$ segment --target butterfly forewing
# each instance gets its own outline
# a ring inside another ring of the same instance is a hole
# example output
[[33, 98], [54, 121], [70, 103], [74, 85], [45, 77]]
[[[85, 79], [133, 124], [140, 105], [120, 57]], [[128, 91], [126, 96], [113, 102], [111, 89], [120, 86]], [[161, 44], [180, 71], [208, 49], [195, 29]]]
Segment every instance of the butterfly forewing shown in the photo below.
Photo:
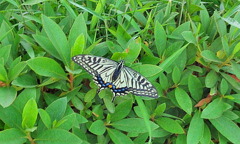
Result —
[[87, 55], [77, 55], [72, 58], [74, 62], [75, 62], [80, 65], [87, 71], [94, 76], [100, 75], [103, 79], [105, 81], [111, 81], [111, 76], [115, 69], [118, 63], [114, 61], [104, 58], [95, 56]]

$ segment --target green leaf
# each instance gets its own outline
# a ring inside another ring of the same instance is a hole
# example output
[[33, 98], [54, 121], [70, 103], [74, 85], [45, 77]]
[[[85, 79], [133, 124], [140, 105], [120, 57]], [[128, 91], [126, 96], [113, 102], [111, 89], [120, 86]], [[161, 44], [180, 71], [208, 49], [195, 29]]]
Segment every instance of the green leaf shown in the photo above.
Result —
[[216, 119], [211, 119], [210, 121], [213, 125], [218, 131], [220, 133], [233, 143], [239, 143], [240, 141], [240, 129], [238, 125], [229, 119], [228, 118], [221, 116], [223, 117], [220, 117]]
[[157, 116], [161, 116], [166, 109], [166, 103], [161, 103], [163, 104], [158, 105], [156, 109], [154, 110], [154, 114]]
[[227, 33], [227, 28], [226, 24], [222, 18], [221, 20], [219, 13], [214, 13], [215, 21], [217, 23], [215, 23], [217, 27], [217, 30], [220, 35], [220, 37], [222, 37], [226, 35]]
[[220, 91], [222, 95], [225, 95], [227, 93], [228, 89], [228, 84], [226, 80], [224, 79], [223, 78], [220, 84]]
[[99, 135], [103, 135], [106, 130], [106, 128], [103, 121], [101, 120], [96, 120], [98, 121], [94, 121], [91, 125], [89, 129], [89, 131], [93, 133], [94, 134]]
[[175, 91], [175, 96], [178, 103], [183, 110], [190, 115], [191, 115], [192, 109], [192, 102], [189, 96], [184, 90], [180, 88], [176, 88]]
[[89, 121], [83, 116], [79, 114], [77, 115], [77, 119], [79, 123], [79, 124], [86, 123]]
[[204, 131], [203, 136], [200, 141], [202, 144], [209, 143], [210, 143], [211, 139], [211, 132], [207, 125], [208, 124], [204, 124]]
[[110, 114], [111, 121], [110, 119], [111, 123], [112, 122], [120, 120], [126, 117], [130, 112], [132, 108], [132, 100], [127, 100], [125, 101], [124, 101], [116, 106], [115, 111], [114, 113]]
[[219, 98], [216, 99], [209, 104], [202, 112], [201, 118], [210, 119], [214, 119], [219, 117], [222, 116], [223, 113], [227, 110], [231, 108], [232, 106], [224, 102], [223, 99]]
[[175, 52], [169, 57], [164, 61], [161, 63], [159, 67], [164, 71], [165, 70], [175, 62], [175, 61], [186, 48], [188, 46], [186, 45], [184, 46]]
[[97, 90], [96, 89], [93, 89], [89, 90], [86, 94], [84, 98], [84, 102], [91, 102], [95, 96], [97, 92]]
[[201, 116], [199, 111], [197, 111], [194, 115], [190, 123], [190, 124], [187, 135], [187, 144], [198, 144], [200, 140], [203, 136], [204, 130], [204, 123], [203, 119], [199, 116]]
[[36, 57], [38, 58], [31, 59], [27, 61], [27, 63], [31, 69], [37, 73], [37, 74], [48, 77], [52, 77], [62, 79], [67, 80], [67, 77], [64, 71], [60, 65], [55, 61], [52, 59], [45, 57]]
[[78, 36], [76, 40], [72, 49], [71, 50], [71, 56], [75, 56], [79, 54], [82, 54], [86, 44], [84, 35], [82, 34]]
[[[157, 137], [159, 138], [160, 137], [165, 137], [169, 135], [170, 133], [159, 127], [159, 128], [153, 131], [152, 133], [152, 137], [158, 138]], [[146, 133], [145, 132], [145, 134], [146, 134]]]
[[27, 139], [26, 134], [20, 130], [18, 129], [13, 128], [11, 129], [7, 129], [0, 132], [0, 143], [3, 144], [21, 144], [26, 143]]
[[[86, 39], [88, 37], [87, 32], [87, 28], [86, 23], [84, 17], [84, 16], [82, 13], [78, 15], [77, 18], [75, 18], [73, 25], [71, 27], [68, 39], [69, 41], [70, 47], [73, 47], [76, 42], [76, 41], [81, 42], [79, 41], [83, 41], [81, 38], [84, 37]], [[78, 54], [82, 54], [80, 53], [76, 53], [72, 51], [72, 53], [71, 51], [72, 56]], [[82, 37], [79, 39], [81, 40], [76, 40], [79, 38], [77, 37]], [[81, 51], [81, 47], [80, 46], [79, 51]], [[85, 42], [84, 45], [80, 45], [85, 47]], [[81, 26], [81, 28], [78, 27]], [[81, 36], [82, 34], [84, 36]], [[84, 42], [85, 41], [86, 41], [85, 39]]]
[[133, 69], [140, 73], [144, 76], [147, 77], [151, 77], [156, 75], [162, 71], [162, 69], [158, 66], [147, 64], [142, 64], [144, 65], [139, 65], [132, 67]]
[[65, 143], [70, 144], [82, 144], [83, 142], [80, 138], [73, 134], [65, 130], [61, 129], [49, 129], [51, 130], [46, 130], [44, 131], [40, 134], [39, 134], [35, 140], [36, 143], [41, 144], [67, 144]]
[[233, 78], [227, 74], [223, 73], [221, 73], [221, 74], [232, 86], [238, 90], [240, 90], [240, 83], [238, 82]]
[[69, 67], [70, 59], [70, 50], [67, 39], [64, 33], [61, 28], [60, 28], [58, 24], [57, 24], [52, 20], [44, 15], [42, 15], [42, 21], [43, 27], [47, 35], [51, 42], [54, 46], [55, 49], [58, 53], [61, 58], [61, 59], [65, 65]]
[[204, 58], [209, 61], [221, 63], [222, 61], [216, 56], [217, 55], [212, 52], [213, 51], [208, 50], [204, 50], [204, 52], [203, 50], [201, 54], [203, 57]]
[[206, 87], [211, 88], [213, 88], [216, 84], [218, 80], [218, 76], [216, 72], [212, 70], [207, 74], [205, 81], [205, 83]]
[[68, 1], [64, 0], [61, 0], [62, 5], [65, 7], [68, 12], [68, 14], [74, 19], [78, 16], [76, 15], [74, 10], [73, 9], [69, 4]]
[[182, 134], [180, 135], [178, 135], [176, 140], [176, 144], [186, 144], [187, 143], [186, 140], [186, 135]]
[[41, 47], [42, 48], [48, 53], [52, 56], [58, 59], [59, 60], [61, 60], [61, 57], [57, 50], [51, 42], [46, 36], [39, 35], [35, 34], [37, 35], [33, 35], [33, 37], [35, 40]]
[[163, 89], [166, 90], [169, 88], [169, 84], [168, 79], [164, 73], [160, 73], [159, 80], [160, 78], [160, 84]]
[[0, 81], [1, 81], [7, 82], [8, 81], [8, 77], [7, 72], [4, 66], [5, 65], [0, 64]]
[[154, 29], [154, 35], [156, 47], [157, 47], [158, 55], [161, 57], [166, 48], [167, 38], [166, 33], [162, 25], [157, 21], [156, 21]]
[[174, 83], [174, 84], [178, 84], [180, 80], [181, 76], [181, 72], [177, 66], [175, 66], [172, 73], [172, 79]]
[[30, 5], [30, 6], [41, 3], [46, 1], [48, 0], [29, 0], [25, 2], [20, 5]]
[[233, 52], [232, 53], [232, 57], [236, 55], [235, 54], [239, 52], [240, 50], [240, 41], [234, 48]]
[[202, 97], [203, 91], [203, 87], [201, 81], [196, 76], [192, 75], [190, 75], [188, 79], [188, 85], [189, 91], [191, 95], [191, 96], [195, 101], [199, 101]]
[[107, 130], [110, 137], [112, 141], [116, 144], [133, 144], [132, 140], [127, 136], [123, 134], [123, 133], [119, 131], [114, 129], [110, 129], [108, 128]]
[[62, 118], [65, 113], [67, 106], [67, 98], [65, 97], [62, 98], [58, 99], [50, 104], [46, 109], [46, 111], [49, 115], [52, 121], [57, 120], [63, 119]]
[[[145, 123], [144, 120], [145, 119], [137, 118], [128, 118], [126, 119], [120, 120], [116, 122], [113, 122], [112, 125], [114, 127], [117, 129], [128, 132], [141, 133], [143, 133], [148, 132], [148, 128], [147, 128]], [[149, 121], [150, 126], [151, 130], [152, 131], [158, 128], [158, 125], [157, 125], [151, 121]]]
[[59, 121], [57, 123], [54, 127], [62, 129], [68, 130], [68, 131], [72, 129], [72, 127], [77, 125], [80, 124], [78, 120], [77, 119], [77, 115], [80, 115], [76, 113], [74, 113], [72, 111], [72, 113], [65, 116]]
[[165, 117], [161, 117], [156, 120], [157, 124], [165, 130], [171, 133], [179, 134], [183, 134], [184, 132], [183, 128], [182, 128], [178, 122], [172, 119]]
[[9, 70], [8, 77], [9, 75], [9, 81], [11, 81], [18, 77], [19, 75], [23, 70], [26, 66], [27, 65], [26, 62], [21, 62], [19, 63], [12, 68], [10, 69]]
[[102, 20], [104, 20], [104, 18], [102, 16], [91, 9], [87, 7], [85, 7], [76, 3], [72, 1], [69, 1], [69, 3], [70, 3], [77, 7], [82, 9], [87, 12], [97, 17]]
[[184, 23], [177, 27], [172, 33], [169, 37], [176, 39], [181, 39], [179, 40], [183, 39], [182, 32], [189, 31], [190, 29], [190, 21], [188, 21]]
[[37, 81], [36, 77], [35, 77], [32, 75], [28, 73], [26, 74], [24, 74], [20, 76], [13, 80], [11, 84], [17, 86], [25, 88], [32, 88], [37, 86]]
[[39, 114], [41, 119], [45, 126], [49, 129], [51, 128], [51, 119], [49, 115], [45, 110], [41, 109], [39, 109]]
[[22, 126], [24, 129], [33, 128], [34, 125], [37, 119], [38, 113], [38, 109], [36, 101], [34, 99], [30, 99], [26, 104], [23, 110], [22, 117]]
[[76, 96], [72, 98], [71, 101], [74, 107], [79, 110], [83, 110], [84, 109], [84, 105], [82, 101], [77, 97]]
[[[231, 64], [232, 70], [234, 75], [235, 74], [240, 80], [240, 72], [239, 74], [240, 68], [240, 64], [235, 63], [237, 62], [232, 61]], [[239, 46], [240, 46], [240, 45], [239, 44]]]
[[153, 124], [156, 125], [156, 124], [150, 121], [149, 120], [150, 116], [144, 103], [142, 99], [141, 98], [136, 96], [135, 98], [138, 104], [141, 114], [142, 118], [143, 116], [144, 123], [145, 125], [142, 124], [142, 127], [145, 127], [148, 132], [149, 138], [151, 142], [152, 132], [153, 130], [159, 127], [157, 125], [157, 127], [153, 129]]
[[[101, 15], [102, 11], [103, 12], [106, 1], [107, 0], [100, 0], [102, 1], [98, 1], [96, 6], [95, 13], [98, 13], [96, 14]], [[98, 22], [99, 19], [98, 16], [93, 15], [92, 18], [90, 25], [90, 30], [93, 30]]]
[[143, 133], [145, 134], [141, 134], [136, 137], [133, 142], [136, 144], [143, 144], [147, 142], [148, 138], [148, 133]]
[[10, 106], [14, 101], [17, 95], [17, 90], [16, 92], [15, 88], [11, 87], [0, 87], [0, 105], [5, 108], [6, 107]]
[[132, 39], [131, 35], [129, 34], [127, 30], [122, 26], [124, 25], [119, 25], [118, 24], [117, 29], [116, 31], [114, 27], [114, 29], [108, 29], [116, 38], [118, 43], [119, 43], [120, 46], [126, 50], [128, 50], [127, 48], [129, 47], [130, 49], [129, 45], [130, 43], [134, 43], [135, 39]]
[[196, 45], [197, 44], [195, 36], [194, 36], [192, 31], [185, 31], [181, 33], [183, 37], [188, 43], [192, 43]]
[[112, 96], [113, 96], [112, 92], [108, 89], [104, 90], [102, 90], [103, 92], [98, 96], [102, 97], [103, 95], [106, 97], [103, 97], [103, 100], [106, 107], [109, 112], [110, 113], [114, 113], [115, 109], [115, 106], [113, 102], [112, 101]]
[[11, 45], [6, 45], [8, 46], [2, 46], [0, 49], [0, 61], [2, 57], [3, 63], [4, 65], [7, 61], [10, 55], [11, 47]]
[[201, 5], [190, 4], [189, 7], [189, 13], [193, 14], [194, 13], [201, 10], [203, 9], [199, 6]]
[[132, 63], [136, 60], [140, 53], [141, 49], [141, 39], [140, 37], [135, 40], [132, 40], [128, 46], [128, 53], [127, 51], [128, 55], [125, 57], [125, 61], [129, 63]]

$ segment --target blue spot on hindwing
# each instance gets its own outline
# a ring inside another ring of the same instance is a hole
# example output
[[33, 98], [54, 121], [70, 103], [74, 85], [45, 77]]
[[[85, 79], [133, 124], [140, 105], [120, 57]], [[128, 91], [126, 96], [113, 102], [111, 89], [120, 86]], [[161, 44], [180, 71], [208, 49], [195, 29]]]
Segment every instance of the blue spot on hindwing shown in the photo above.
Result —
[[126, 87], [116, 88], [116, 87], [113, 83], [109, 82], [104, 82], [100, 75], [98, 75], [96, 79], [98, 84], [100, 84], [101, 88], [109, 88], [115, 93], [124, 93], [129, 89]]

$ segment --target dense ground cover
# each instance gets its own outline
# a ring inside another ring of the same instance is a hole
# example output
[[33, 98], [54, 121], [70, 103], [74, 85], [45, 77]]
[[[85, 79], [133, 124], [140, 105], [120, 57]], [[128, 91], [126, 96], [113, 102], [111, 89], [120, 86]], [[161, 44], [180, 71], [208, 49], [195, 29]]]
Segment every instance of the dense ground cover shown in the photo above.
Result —
[[[64, 0], [58, 1], [35, 0], [21, 1], [5, 0], [0, 2], [0, 139], [0, 143], [8, 144], [35, 143], [53, 144], [68, 143], [134, 143], [138, 144], [149, 143], [184, 143], [192, 144], [199, 143], [203, 144], [216, 143], [240, 143], [240, 130], [239, 126], [240, 118], [240, 66], [239, 62], [240, 52], [240, 24], [239, 1], [235, 0], [218, 1], [214, 0], [186, 0], [166, 1], [131, 0], [69, 1]], [[117, 97], [115, 101], [111, 103], [112, 93], [108, 90], [104, 90], [97, 94], [98, 87], [92, 82], [92, 76], [72, 61], [71, 57], [80, 54], [88, 54], [100, 56], [118, 61], [123, 59], [127, 65], [147, 77], [158, 90], [159, 98], [155, 99], [134, 96], [130, 94], [123, 97]]]

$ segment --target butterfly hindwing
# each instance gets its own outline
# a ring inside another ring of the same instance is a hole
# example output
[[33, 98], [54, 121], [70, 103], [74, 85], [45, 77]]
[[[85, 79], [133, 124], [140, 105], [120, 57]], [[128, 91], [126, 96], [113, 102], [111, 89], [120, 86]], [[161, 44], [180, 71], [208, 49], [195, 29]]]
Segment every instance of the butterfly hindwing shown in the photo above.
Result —
[[112, 83], [118, 87], [127, 87], [127, 92], [125, 93], [131, 93], [138, 96], [145, 96], [150, 97], [157, 98], [158, 96], [157, 92], [154, 86], [144, 77], [137, 72], [128, 67], [124, 67], [121, 72], [117, 80], [114, 82]]

